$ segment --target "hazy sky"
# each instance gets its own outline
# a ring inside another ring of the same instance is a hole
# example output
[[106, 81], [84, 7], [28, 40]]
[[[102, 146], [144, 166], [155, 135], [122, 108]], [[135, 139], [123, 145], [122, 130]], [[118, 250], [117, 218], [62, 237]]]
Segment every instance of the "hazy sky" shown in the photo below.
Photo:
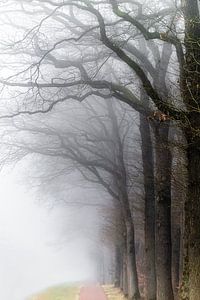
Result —
[[[74, 212], [58, 207], [51, 210], [44, 206], [38, 204], [32, 193], [28, 191], [27, 187], [20, 185], [18, 180], [14, 179], [20, 171], [18, 167], [8, 175], [0, 174], [0, 273], [0, 298], [6, 300], [22, 300], [31, 293], [53, 284], [69, 281], [80, 280], [85, 279], [92, 275], [92, 269], [89, 263], [88, 248], [86, 240], [80, 235], [77, 238], [76, 233], [72, 234], [71, 229], [67, 230], [66, 226], [68, 217], [70, 222], [70, 217]], [[64, 231], [67, 241], [61, 248], [58, 240], [62, 241], [63, 235]]]

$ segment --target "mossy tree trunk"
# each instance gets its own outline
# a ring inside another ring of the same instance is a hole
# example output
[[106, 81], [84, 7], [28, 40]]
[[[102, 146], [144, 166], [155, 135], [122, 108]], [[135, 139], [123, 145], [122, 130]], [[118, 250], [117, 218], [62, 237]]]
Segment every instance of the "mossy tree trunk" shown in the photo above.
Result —
[[183, 124], [187, 143], [188, 175], [188, 195], [185, 205], [184, 247], [184, 258], [183, 279], [181, 289], [181, 299], [188, 300], [198, 300], [200, 296], [200, 21], [198, 0], [186, 0], [182, 2], [185, 20], [185, 47], [186, 51], [185, 56], [185, 62], [182, 81], [182, 95], [188, 111], [186, 120]]

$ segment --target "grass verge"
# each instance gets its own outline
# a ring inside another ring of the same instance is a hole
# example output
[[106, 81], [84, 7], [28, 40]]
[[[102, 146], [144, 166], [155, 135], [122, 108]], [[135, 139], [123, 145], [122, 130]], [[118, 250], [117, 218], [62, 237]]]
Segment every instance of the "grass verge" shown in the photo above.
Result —
[[79, 288], [75, 286], [63, 285], [59, 286], [51, 287], [41, 292], [36, 295], [31, 296], [28, 300], [77, 300], [77, 296], [79, 291]]
[[121, 289], [116, 288], [112, 285], [107, 285], [103, 286], [104, 291], [108, 298], [108, 300], [125, 300], [127, 299], [122, 293], [120, 290]]

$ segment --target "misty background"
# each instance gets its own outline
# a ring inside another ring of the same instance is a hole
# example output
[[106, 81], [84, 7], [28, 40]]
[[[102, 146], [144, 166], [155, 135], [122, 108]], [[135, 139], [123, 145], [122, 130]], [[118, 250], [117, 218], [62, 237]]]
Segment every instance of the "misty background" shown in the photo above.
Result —
[[[35, 198], [33, 193], [16, 180], [17, 175], [25, 165], [23, 164], [6, 174], [1, 174], [0, 200], [0, 262], [1, 266], [0, 275], [0, 282], [1, 298], [6, 299], [21, 300], [32, 293], [53, 285], [64, 282], [80, 281], [93, 278], [95, 271], [95, 267], [91, 260], [90, 253], [93, 249], [82, 231], [73, 234], [73, 228], [70, 224], [72, 219], [74, 224], [84, 222], [85, 216], [84, 210], [77, 215], [77, 211], [73, 209], [58, 207], [53, 209], [47, 206], [39, 205]], [[61, 242], [66, 235], [65, 241]], [[93, 226], [92, 219], [90, 225]], [[70, 199], [73, 200], [73, 194]]]
[[[107, 104], [91, 99], [83, 104], [71, 102], [58, 106], [51, 114], [43, 116], [25, 117], [1, 121], [2, 129], [1, 156], [2, 161], [1, 184], [1, 206], [0, 257], [3, 268], [1, 270], [1, 290], [5, 299], [20, 300], [47, 287], [65, 282], [82, 282], [87, 281], [112, 282], [114, 271], [114, 253], [112, 243], [115, 238], [115, 224], [110, 221], [110, 217], [114, 212], [112, 194], [110, 195], [102, 184], [87, 167], [87, 164], [102, 163], [103, 155], [112, 166], [113, 154], [114, 137], [112, 130], [112, 118], [105, 110]], [[120, 130], [124, 140], [127, 158], [131, 155], [138, 157], [138, 133], [137, 116], [125, 106], [112, 102], [116, 110], [116, 115], [120, 122]], [[138, 173], [139, 162], [127, 165], [127, 169], [132, 171], [134, 181], [130, 183], [129, 192], [140, 193], [141, 178]], [[105, 178], [112, 188], [114, 183], [111, 174], [100, 169], [100, 178]], [[134, 121], [135, 129], [130, 126]], [[130, 134], [136, 138], [130, 140]], [[83, 149], [80, 156], [79, 149]], [[79, 118], [74, 118], [75, 113]], [[70, 153], [74, 154], [71, 158]]]
[[[115, 206], [113, 198], [101, 183], [101, 178], [111, 189], [115, 190], [115, 184], [111, 172], [96, 168], [100, 175], [99, 183], [97, 177], [87, 169], [87, 163], [102, 162], [102, 156], [106, 157], [108, 166], [112, 166], [115, 161], [115, 137], [113, 137], [112, 118], [107, 112], [107, 105], [105, 101], [100, 101], [95, 95], [90, 97], [83, 103], [69, 100], [56, 106], [50, 113], [46, 114], [31, 116], [24, 115], [0, 120], [1, 147], [0, 202], [0, 276], [0, 295], [5, 300], [23, 300], [27, 297], [49, 286], [59, 284], [63, 282], [81, 282], [88, 281], [111, 282], [114, 271], [113, 262], [115, 255], [112, 243], [116, 234], [112, 229], [117, 225], [109, 221], [111, 213], [115, 216]], [[130, 164], [132, 157], [139, 157], [138, 116], [127, 105], [117, 104], [112, 99], [125, 149], [127, 161], [131, 158], [127, 167], [133, 175], [129, 189], [130, 195], [135, 192], [140, 198], [141, 175], [137, 173], [140, 166], [139, 161]], [[1, 14], [1, 34], [2, 40], [7, 39], [9, 45], [11, 40], [21, 39], [24, 29], [30, 30], [44, 17], [42, 12], [31, 18], [29, 14], [37, 11], [37, 7], [30, 8], [22, 3], [13, 1], [1, 5], [6, 14]], [[42, 35], [32, 37], [27, 43], [27, 53], [24, 57], [18, 56], [20, 50], [17, 42], [13, 54], [6, 48], [0, 58], [1, 68], [0, 72], [1, 76], [12, 77], [13, 68], [20, 71], [27, 64], [36, 62]], [[2, 99], [0, 104], [2, 113], [13, 113], [23, 101], [23, 89], [19, 88], [15, 91], [5, 87], [1, 91]], [[44, 31], [48, 38], [58, 40], [63, 34], [62, 23], [55, 28], [54, 20], [45, 20], [44, 25]], [[62, 91], [58, 93], [51, 91], [41, 95], [44, 106], [48, 103], [47, 97], [54, 99], [65, 98], [68, 92]], [[80, 148], [86, 162], [82, 164], [74, 157], [67, 156], [71, 150]], [[50, 79], [52, 73], [56, 77], [61, 73], [50, 64], [43, 69], [43, 75]], [[39, 96], [28, 91], [25, 97], [27, 104], [32, 106], [31, 101]], [[75, 52], [68, 47], [68, 58], [73, 53], [74, 58], [82, 57], [78, 47]], [[56, 51], [56, 56], [61, 60], [67, 53], [62, 47]], [[101, 52], [96, 44], [95, 55], [101, 57]], [[116, 75], [125, 72], [119, 64]], [[76, 77], [77, 71], [69, 68], [69, 73]], [[80, 13], [79, 20], [85, 23], [85, 15]], [[35, 70], [30, 70], [31, 76], [36, 77]], [[114, 76], [106, 72], [105, 79]], [[21, 9], [28, 12], [21, 17]], [[65, 144], [61, 140], [69, 144], [70, 149], [65, 148]], [[35, 52], [29, 52], [32, 44]], [[8, 100], [12, 101], [11, 106], [6, 105]], [[26, 75], [22, 75], [21, 79], [26, 81]], [[45, 14], [49, 13], [48, 8], [44, 8]], [[74, 95], [80, 95], [78, 89]], [[42, 48], [48, 46], [41, 43]], [[69, 33], [67, 26], [65, 34]], [[105, 71], [102, 65], [101, 72]], [[68, 157], [63, 158], [62, 153]], [[117, 171], [117, 162], [115, 167]]]

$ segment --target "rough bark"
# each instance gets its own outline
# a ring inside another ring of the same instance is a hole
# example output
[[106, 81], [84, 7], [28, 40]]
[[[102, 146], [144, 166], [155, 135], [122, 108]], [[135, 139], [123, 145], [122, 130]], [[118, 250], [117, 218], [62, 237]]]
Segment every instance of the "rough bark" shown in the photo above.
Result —
[[182, 264], [183, 244], [182, 240], [183, 236], [183, 217], [184, 205], [186, 197], [186, 188], [187, 176], [186, 178], [187, 173], [185, 167], [186, 167], [185, 146], [185, 140], [183, 139], [183, 135], [182, 131], [178, 131], [173, 129], [172, 136], [172, 144], [174, 141], [173, 154], [172, 179], [172, 217], [171, 215], [172, 223], [172, 280], [173, 284], [174, 298], [178, 300], [179, 298], [179, 290], [180, 280], [182, 276]]
[[155, 124], [155, 143], [156, 169], [155, 173], [156, 177], [156, 241], [156, 260], [157, 282], [157, 299], [162, 300], [174, 300], [172, 284], [171, 267], [172, 260], [171, 233], [171, 164], [172, 160], [171, 153], [168, 142], [169, 125], [165, 123], [166, 124]]
[[[192, 133], [188, 138], [188, 149], [187, 153], [188, 159], [188, 176], [189, 180], [188, 185], [188, 195], [187, 200], [185, 204], [185, 210], [184, 251], [184, 261], [183, 280], [181, 292], [181, 299], [188, 300], [198, 300], [200, 293], [200, 171], [200, 137], [191, 140]], [[200, 129], [200, 117], [197, 122]]]
[[183, 277], [181, 291], [181, 299], [192, 300], [198, 300], [200, 293], [200, 170], [200, 105], [200, 26], [200, 22], [198, 0], [186, 0], [182, 2], [185, 21], [185, 46], [186, 50], [185, 57], [184, 73], [182, 85], [183, 88], [182, 93], [184, 101], [188, 110], [187, 119], [183, 124], [185, 130], [185, 134], [188, 146], [187, 150], [188, 168], [188, 196], [185, 205], [185, 218], [184, 241], [184, 258]]
[[154, 179], [154, 168], [153, 149], [149, 124], [145, 116], [140, 115], [140, 124], [141, 144], [142, 156], [143, 168], [145, 199], [145, 266], [146, 296], [147, 300], [156, 300], [156, 293], [157, 289], [156, 284], [156, 277], [155, 254], [155, 202]]
[[[180, 262], [181, 244], [181, 231], [180, 224], [174, 223], [172, 226], [172, 267], [172, 281], [173, 285], [174, 299], [176, 299], [178, 300], [178, 293], [180, 274]], [[179, 217], [176, 219], [179, 220]]]

